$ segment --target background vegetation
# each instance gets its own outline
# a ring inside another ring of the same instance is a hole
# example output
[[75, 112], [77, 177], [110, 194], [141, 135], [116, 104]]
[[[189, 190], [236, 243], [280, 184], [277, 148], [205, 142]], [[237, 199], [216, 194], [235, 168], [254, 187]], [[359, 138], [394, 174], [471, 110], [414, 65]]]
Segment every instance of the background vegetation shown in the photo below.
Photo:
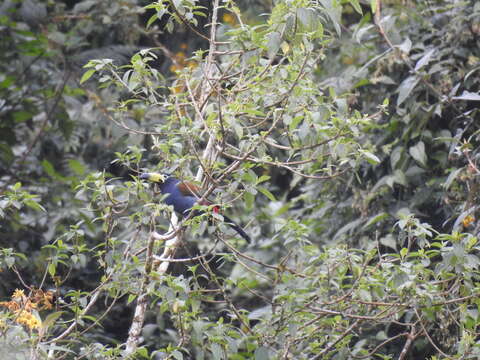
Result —
[[[0, 359], [26, 359], [476, 359], [480, 357], [478, 205], [480, 66], [480, 3], [473, 1], [246, 0], [84, 1], [5, 0], [0, 6], [0, 193]], [[137, 180], [143, 170], [168, 172], [203, 185], [206, 194], [247, 231], [254, 241], [249, 245], [225, 227], [220, 216], [208, 214], [192, 219], [176, 219], [155, 188]]]

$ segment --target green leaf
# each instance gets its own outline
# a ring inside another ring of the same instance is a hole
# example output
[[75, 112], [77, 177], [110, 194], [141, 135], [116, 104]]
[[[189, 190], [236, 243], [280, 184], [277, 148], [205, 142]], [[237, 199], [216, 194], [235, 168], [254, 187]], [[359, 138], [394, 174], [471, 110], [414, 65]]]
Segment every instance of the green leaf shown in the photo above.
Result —
[[370, 218], [367, 223], [363, 226], [364, 229], [369, 227], [382, 221], [390, 217], [390, 215], [389, 214], [385, 212], [382, 212]]
[[255, 360], [270, 360], [268, 348], [261, 346], [255, 350], [254, 357]]
[[148, 350], [144, 347], [140, 347], [142, 348], [138, 348], [136, 352], [135, 353], [135, 354], [140, 356], [146, 359], [149, 359], [148, 352]]
[[32, 200], [26, 200], [25, 203], [28, 207], [36, 211], [41, 211], [46, 212], [46, 209], [38, 203], [36, 201]]
[[360, 5], [358, 0], [350, 0], [350, 3], [353, 7], [359, 14], [363, 15], [362, 9]]
[[11, 268], [15, 263], [15, 257], [11, 256], [6, 256], [4, 260], [6, 265], [7, 265], [8, 268]]
[[246, 209], [249, 210], [251, 210], [253, 207], [254, 202], [255, 198], [251, 193], [247, 192], [245, 192], [244, 196]]
[[127, 301], [127, 304], [129, 304], [135, 300], [137, 296], [135, 295], [137, 294], [129, 294]]
[[453, 171], [451, 171], [444, 184], [443, 183], [443, 187], [447, 190], [449, 189], [453, 182], [461, 172], [462, 172], [463, 168], [458, 168], [460, 169], [456, 169]]
[[165, 26], [166, 30], [170, 33], [172, 33], [174, 28], [174, 24], [171, 18], [168, 18], [167, 23]]
[[327, 14], [331, 20], [338, 35], [340, 36], [341, 34], [341, 28], [340, 23], [341, 25], [342, 6], [341, 6], [339, 1], [327, 0], [320, 0], [321, 4], [323, 5], [325, 9], [324, 10]]
[[398, 88], [399, 95], [397, 99], [397, 106], [400, 106], [409, 96], [412, 91], [420, 80], [418, 77], [414, 76], [410, 76], [402, 82]]
[[53, 166], [48, 160], [44, 159], [41, 163], [42, 166], [44, 170], [49, 176], [53, 178], [57, 178], [58, 176], [58, 175]]
[[56, 267], [54, 263], [50, 263], [48, 266], [48, 271], [51, 277], [54, 277], [56, 273]]
[[290, 131], [297, 129], [298, 125], [301, 123], [304, 118], [303, 114], [298, 116], [296, 116], [292, 121], [289, 126]]
[[267, 175], [262, 175], [258, 178], [257, 183], [258, 184], [259, 184], [266, 181], [270, 179], [271, 177]]
[[404, 42], [398, 45], [397, 44], [398, 49], [399, 49], [406, 54], [409, 54], [411, 50], [412, 46], [412, 41], [407, 37]]
[[424, 143], [421, 141], [414, 145], [416, 146], [410, 147], [409, 152], [412, 157], [423, 166], [426, 166], [427, 160], [427, 156], [425, 151], [425, 147]]
[[170, 354], [177, 360], [182, 360], [184, 359], [183, 355], [180, 351], [176, 350], [175, 350]]
[[480, 101], [480, 94], [467, 91], [463, 91], [462, 95], [454, 97], [451, 99], [458, 100], [463, 100], [476, 101]]
[[399, 184], [405, 186], [407, 186], [407, 177], [406, 177], [404, 172], [399, 169], [396, 169], [394, 172], [393, 176], [392, 174], [392, 179], [394, 183]]
[[45, 320], [42, 321], [42, 326], [43, 328], [47, 328], [54, 324], [59, 317], [65, 312], [62, 311], [57, 311], [59, 312], [55, 312], [48, 315]]
[[223, 358], [223, 353], [222, 348], [219, 344], [215, 343], [214, 342], [211, 346], [212, 358], [215, 360], [222, 360]]
[[13, 161], [15, 157], [11, 147], [8, 145], [4, 143], [0, 143], [0, 162], [3, 162], [4, 166], [9, 166]]
[[384, 237], [380, 238], [380, 243], [385, 246], [389, 247], [396, 250], [397, 246], [396, 239], [392, 234], [388, 234]]
[[277, 53], [280, 48], [281, 42], [281, 36], [279, 32], [273, 32], [267, 35], [268, 40], [267, 43], [267, 49], [268, 57], [271, 59], [276, 56]]
[[16, 77], [10, 76], [4, 76], [6, 77], [2, 80], [4, 81], [0, 81], [0, 88], [7, 88], [16, 82]]
[[436, 51], [435, 47], [434, 49], [429, 50], [423, 57], [418, 60], [415, 66], [415, 71], [417, 71], [419, 70], [428, 63], [433, 55]]
[[381, 162], [379, 158], [377, 156], [370, 152], [365, 150], [360, 150], [360, 151], [364, 157], [365, 157], [368, 162], [374, 165], [376, 165], [380, 163]]
[[22, 110], [13, 113], [13, 116], [15, 123], [19, 123], [24, 122], [32, 118], [32, 114], [31, 113], [27, 111]]
[[88, 80], [95, 72], [97, 70], [93, 69], [88, 69], [82, 76], [80, 82], [80, 84], [82, 84]]
[[258, 187], [257, 190], [266, 196], [269, 200], [274, 201], [276, 201], [276, 199], [275, 197], [270, 191], [263, 187]]
[[151, 16], [146, 25], [147, 30], [151, 25], [154, 22], [158, 19], [158, 15], [157, 14], [153, 14], [155, 15]]
[[298, 19], [305, 29], [305, 31], [310, 32], [315, 30], [318, 25], [318, 16], [315, 12], [315, 11], [309, 8], [298, 8], [296, 14], [297, 12], [297, 17]]
[[70, 168], [75, 174], [79, 176], [83, 176], [85, 174], [86, 170], [84, 165], [77, 160], [73, 159], [69, 159], [68, 162]]

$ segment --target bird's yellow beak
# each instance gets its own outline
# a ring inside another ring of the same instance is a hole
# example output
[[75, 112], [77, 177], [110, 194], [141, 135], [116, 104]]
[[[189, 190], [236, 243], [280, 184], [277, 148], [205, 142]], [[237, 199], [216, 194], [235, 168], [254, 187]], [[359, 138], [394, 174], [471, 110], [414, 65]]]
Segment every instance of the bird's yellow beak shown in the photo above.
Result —
[[142, 180], [146, 180], [152, 182], [158, 183], [162, 183], [166, 180], [166, 176], [160, 173], [143, 173], [138, 177]]

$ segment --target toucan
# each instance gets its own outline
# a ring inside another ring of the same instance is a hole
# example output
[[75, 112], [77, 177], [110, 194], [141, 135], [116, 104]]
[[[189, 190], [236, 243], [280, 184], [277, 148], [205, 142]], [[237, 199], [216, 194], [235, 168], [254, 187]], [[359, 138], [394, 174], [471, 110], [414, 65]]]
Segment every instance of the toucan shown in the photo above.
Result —
[[[168, 205], [173, 206], [174, 210], [182, 216], [188, 216], [192, 208], [196, 204], [209, 206], [213, 204], [210, 201], [206, 200], [199, 201], [202, 197], [200, 188], [194, 184], [186, 181], [182, 181], [168, 174], [154, 173], [143, 173], [138, 177], [142, 180], [146, 180], [155, 183], [157, 183], [162, 194], [167, 195], [164, 201]], [[251, 242], [250, 236], [238, 225], [228, 217], [222, 214], [224, 221], [242, 237], [249, 243]], [[213, 206], [213, 212], [219, 213], [219, 206]]]

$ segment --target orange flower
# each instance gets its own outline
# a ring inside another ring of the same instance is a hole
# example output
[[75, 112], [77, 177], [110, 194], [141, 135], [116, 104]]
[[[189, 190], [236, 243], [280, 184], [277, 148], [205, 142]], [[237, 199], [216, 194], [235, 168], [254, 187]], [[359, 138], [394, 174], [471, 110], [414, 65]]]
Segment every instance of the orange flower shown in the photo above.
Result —
[[39, 319], [34, 315], [32, 313], [25, 310], [20, 310], [14, 313], [17, 315], [16, 322], [19, 324], [24, 325], [31, 329], [35, 329], [40, 327], [41, 323]]
[[12, 301], [15, 298], [20, 298], [25, 296], [24, 294], [24, 290], [16, 289], [15, 290], [12, 296]]
[[471, 225], [475, 220], [474, 216], [473, 215], [469, 215], [465, 217], [462, 222], [464, 227], [467, 227]]
[[31, 329], [38, 329], [41, 325], [41, 321], [35, 313], [34, 315], [34, 310], [40, 307], [40, 309], [50, 309], [53, 307], [54, 295], [53, 291], [44, 291], [40, 289], [32, 289], [32, 293], [31, 297], [27, 297], [24, 292], [24, 290], [16, 289], [13, 294], [10, 301], [0, 302], [0, 306], [6, 307], [15, 316], [14, 321]]

